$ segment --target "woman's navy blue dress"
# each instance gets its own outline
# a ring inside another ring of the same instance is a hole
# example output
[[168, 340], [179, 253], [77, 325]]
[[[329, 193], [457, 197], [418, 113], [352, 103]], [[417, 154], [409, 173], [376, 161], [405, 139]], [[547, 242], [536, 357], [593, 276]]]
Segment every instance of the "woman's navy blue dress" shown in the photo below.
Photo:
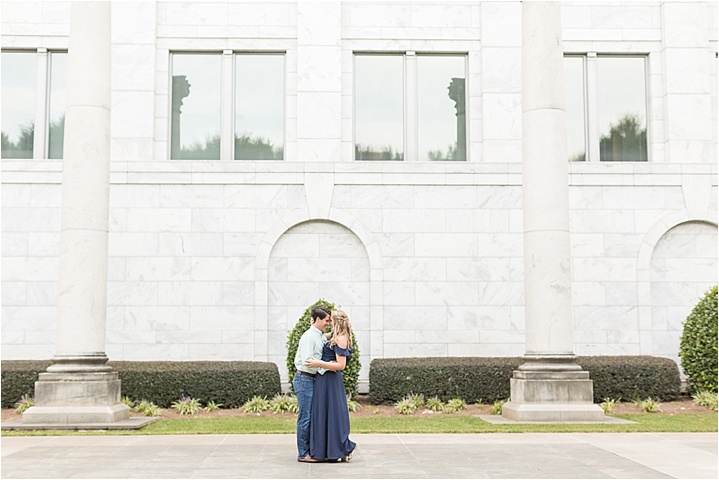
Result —
[[[310, 455], [317, 459], [339, 459], [347, 456], [352, 453], [355, 448], [356, 444], [349, 439], [350, 427], [349, 417], [342, 371], [326, 371], [323, 375], [316, 375], [311, 411], [310, 434]], [[336, 345], [330, 347], [330, 341], [324, 345], [321, 360], [327, 362], [336, 360], [336, 354], [346, 356], [348, 362], [352, 352], [352, 349], [344, 349]]]

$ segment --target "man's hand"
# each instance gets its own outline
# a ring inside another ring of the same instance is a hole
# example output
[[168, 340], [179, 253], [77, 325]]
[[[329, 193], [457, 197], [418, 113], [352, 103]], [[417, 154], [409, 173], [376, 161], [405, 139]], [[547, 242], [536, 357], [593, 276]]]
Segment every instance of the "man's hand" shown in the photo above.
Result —
[[314, 368], [320, 367], [322, 362], [312, 357], [309, 358], [305, 360], [305, 364], [307, 367]]

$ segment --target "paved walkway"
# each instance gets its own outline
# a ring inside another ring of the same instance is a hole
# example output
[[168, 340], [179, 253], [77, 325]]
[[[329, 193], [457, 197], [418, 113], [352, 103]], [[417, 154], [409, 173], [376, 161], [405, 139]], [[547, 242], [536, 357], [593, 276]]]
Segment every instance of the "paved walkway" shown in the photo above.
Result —
[[331, 478], [335, 479], [374, 478], [717, 478], [717, 433], [650, 433], [493, 434], [354, 434], [350, 437], [359, 444], [351, 463], [331, 464], [306, 464], [296, 462], [295, 435], [241, 435], [132, 436], [2, 437], [2, 478]]

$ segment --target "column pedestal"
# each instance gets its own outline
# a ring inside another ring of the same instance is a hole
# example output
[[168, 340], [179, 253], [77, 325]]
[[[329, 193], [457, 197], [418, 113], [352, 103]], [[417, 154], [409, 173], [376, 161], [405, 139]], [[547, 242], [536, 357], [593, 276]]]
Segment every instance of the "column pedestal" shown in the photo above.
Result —
[[583, 371], [580, 366], [573, 362], [573, 356], [527, 357], [528, 361], [513, 372], [513, 376], [510, 380], [511, 400], [503, 406], [502, 416], [515, 421], [536, 422], [574, 422], [578, 421], [599, 422], [604, 421], [604, 411], [598, 406], [593, 404], [593, 383], [589, 376], [589, 372]]

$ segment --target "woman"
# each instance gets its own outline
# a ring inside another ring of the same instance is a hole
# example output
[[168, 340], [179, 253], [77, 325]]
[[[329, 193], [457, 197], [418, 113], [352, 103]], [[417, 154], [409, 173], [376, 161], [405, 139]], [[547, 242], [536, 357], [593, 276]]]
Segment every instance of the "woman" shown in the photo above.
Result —
[[321, 360], [307, 359], [306, 365], [313, 368], [320, 367], [315, 381], [311, 412], [310, 433], [310, 454], [312, 458], [330, 461], [349, 461], [356, 444], [349, 439], [350, 427], [347, 403], [342, 372], [346, 366], [353, 350], [351, 336], [352, 338], [350, 321], [345, 312], [338, 310], [331, 313], [332, 333], [328, 334], [328, 340], [324, 345]]

